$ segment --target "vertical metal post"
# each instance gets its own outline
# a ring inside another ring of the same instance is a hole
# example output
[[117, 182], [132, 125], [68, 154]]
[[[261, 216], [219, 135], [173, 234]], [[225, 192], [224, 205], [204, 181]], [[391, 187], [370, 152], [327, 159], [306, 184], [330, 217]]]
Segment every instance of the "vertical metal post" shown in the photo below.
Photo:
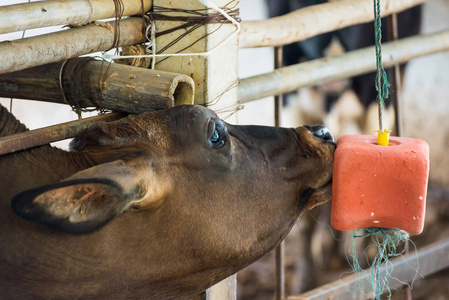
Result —
[[[280, 105], [282, 105], [282, 100], [283, 96], [284, 95], [281, 94], [274, 96], [274, 115], [275, 125], [276, 127], [280, 126]], [[282, 67], [283, 57], [283, 46], [279, 46], [274, 48], [274, 69], [278, 69], [278, 68]]]
[[[401, 72], [399, 64], [395, 64], [393, 68], [394, 74], [392, 82], [392, 87], [394, 92], [392, 96], [393, 96], [393, 102], [395, 114], [395, 125], [396, 131], [397, 136], [403, 136], [402, 127], [402, 105], [401, 101], [402, 97], [402, 91]], [[388, 35], [390, 41], [394, 41], [398, 40], [398, 27], [397, 14], [393, 13], [388, 18]], [[405, 291], [406, 299], [408, 300], [412, 300], [412, 292], [409, 285], [405, 285], [403, 289]], [[406, 240], [404, 253], [407, 254], [409, 249], [409, 244]]]
[[275, 299], [277, 300], [281, 300], [285, 299], [285, 275], [284, 264], [285, 248], [284, 241], [276, 248], [275, 252], [276, 262], [276, 288]]
[[[392, 88], [394, 92], [392, 93], [392, 97], [394, 108], [395, 114], [395, 118], [396, 136], [402, 136], [402, 109], [401, 98], [402, 90], [401, 73], [399, 64], [395, 64], [393, 68], [394, 74], [392, 81]], [[394, 41], [398, 39], [398, 31], [397, 14], [391, 14], [388, 18], [388, 32], [389, 40]]]
[[[275, 299], [280, 300], [285, 299], [285, 276], [284, 263], [285, 257], [284, 242], [280, 242], [282, 243], [275, 249], [276, 276], [276, 282]], [[280, 111], [282, 103], [282, 94], [274, 96], [274, 115], [275, 125], [277, 128], [280, 124]], [[282, 67], [283, 55], [283, 50], [282, 46], [274, 48], [274, 68], [276, 69]]]

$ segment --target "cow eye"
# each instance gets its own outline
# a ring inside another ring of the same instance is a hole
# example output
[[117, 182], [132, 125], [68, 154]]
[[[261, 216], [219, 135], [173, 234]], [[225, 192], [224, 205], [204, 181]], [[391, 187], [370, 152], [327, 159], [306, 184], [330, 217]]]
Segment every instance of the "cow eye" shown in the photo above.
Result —
[[227, 129], [225, 125], [222, 121], [218, 119], [214, 124], [213, 123], [214, 128], [213, 132], [209, 139], [209, 142], [213, 148], [218, 148], [222, 147], [225, 143], [225, 139], [226, 131]]

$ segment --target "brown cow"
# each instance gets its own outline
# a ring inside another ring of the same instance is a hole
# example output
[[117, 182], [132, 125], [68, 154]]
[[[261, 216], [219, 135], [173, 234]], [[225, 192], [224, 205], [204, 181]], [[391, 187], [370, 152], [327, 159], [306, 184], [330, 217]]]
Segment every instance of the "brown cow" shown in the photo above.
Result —
[[[189, 299], [256, 260], [279, 244], [289, 231], [300, 213], [330, 199], [330, 185], [335, 144], [324, 126], [301, 127], [294, 129], [230, 125], [220, 120], [214, 112], [199, 106], [182, 106], [171, 109], [131, 116], [115, 122], [95, 124], [73, 140], [71, 152], [44, 146], [0, 157], [1, 190], [0, 203], [0, 296], [5, 299]], [[0, 137], [26, 130], [7, 110], [0, 106]]]

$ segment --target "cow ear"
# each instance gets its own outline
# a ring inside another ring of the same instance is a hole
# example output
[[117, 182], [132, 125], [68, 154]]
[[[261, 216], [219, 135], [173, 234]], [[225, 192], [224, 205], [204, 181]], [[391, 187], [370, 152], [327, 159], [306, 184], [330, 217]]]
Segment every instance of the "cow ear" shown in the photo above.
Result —
[[107, 146], [122, 146], [124, 143], [123, 139], [118, 136], [116, 130], [118, 121], [109, 123], [105, 122], [99, 122], [87, 128], [82, 131], [71, 141], [69, 145], [71, 150], [80, 151], [85, 150], [89, 148], [95, 148]]
[[19, 216], [25, 219], [55, 230], [70, 233], [87, 233], [99, 228], [125, 209], [127, 205], [127, 199], [123, 196], [123, 192], [122, 188], [112, 181], [102, 178], [96, 179], [77, 179], [69, 180], [54, 184], [38, 187], [21, 193], [15, 196], [12, 201], [12, 208]]
[[152, 169], [136, 167], [122, 161], [117, 161], [96, 166], [80, 172], [64, 181], [28, 190], [15, 196], [12, 201], [12, 209], [22, 218], [55, 230], [75, 234], [89, 233], [100, 228], [122, 212], [134, 205], [138, 206], [159, 207], [168, 191], [169, 185], [160, 183], [156, 174]]

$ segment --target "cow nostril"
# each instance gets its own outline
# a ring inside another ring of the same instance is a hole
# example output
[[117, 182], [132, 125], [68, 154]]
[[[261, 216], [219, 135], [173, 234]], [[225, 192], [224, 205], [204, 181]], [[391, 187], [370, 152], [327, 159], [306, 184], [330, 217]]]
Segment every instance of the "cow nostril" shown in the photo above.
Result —
[[313, 135], [317, 137], [326, 141], [328, 141], [335, 142], [329, 130], [323, 125], [311, 125], [313, 126], [304, 125], [304, 127], [308, 129], [311, 133]]

